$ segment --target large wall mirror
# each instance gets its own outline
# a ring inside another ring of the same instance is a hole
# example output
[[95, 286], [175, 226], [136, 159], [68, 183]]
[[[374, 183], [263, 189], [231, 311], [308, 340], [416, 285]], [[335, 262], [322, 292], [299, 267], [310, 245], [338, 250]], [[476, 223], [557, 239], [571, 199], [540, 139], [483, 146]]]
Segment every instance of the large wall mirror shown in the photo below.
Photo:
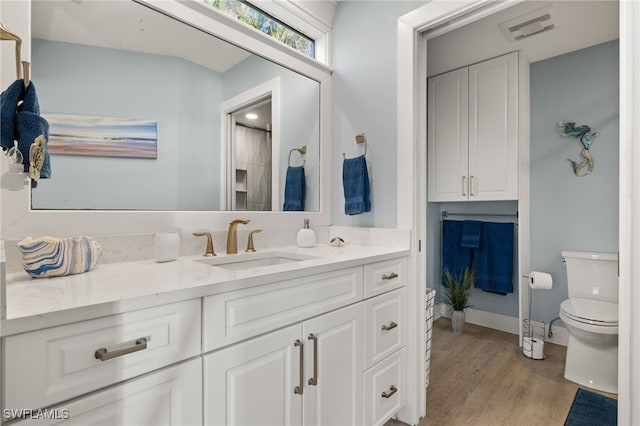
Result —
[[[32, 5], [32, 36], [31, 55], [33, 80], [36, 85], [42, 114], [50, 120], [52, 178], [41, 181], [32, 191], [31, 204], [33, 210], [223, 211], [227, 210], [278, 211], [283, 209], [287, 167], [305, 165], [304, 211], [320, 211], [320, 86], [319, 82], [213, 36], [203, 31], [134, 1], [58, 0], [33, 0]], [[146, 146], [151, 146], [151, 154], [125, 150], [109, 151], [124, 140], [136, 142], [143, 127]], [[302, 146], [306, 147], [305, 155], [293, 150]]]

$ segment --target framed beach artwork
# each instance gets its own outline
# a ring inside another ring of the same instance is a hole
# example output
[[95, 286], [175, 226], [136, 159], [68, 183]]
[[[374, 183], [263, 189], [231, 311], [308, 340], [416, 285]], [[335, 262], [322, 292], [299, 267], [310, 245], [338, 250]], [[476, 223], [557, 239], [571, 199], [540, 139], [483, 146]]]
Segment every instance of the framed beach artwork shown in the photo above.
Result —
[[149, 120], [104, 117], [64, 114], [42, 114], [49, 124], [49, 135], [48, 148], [50, 154], [58, 154], [114, 157], [157, 158], [157, 122]]

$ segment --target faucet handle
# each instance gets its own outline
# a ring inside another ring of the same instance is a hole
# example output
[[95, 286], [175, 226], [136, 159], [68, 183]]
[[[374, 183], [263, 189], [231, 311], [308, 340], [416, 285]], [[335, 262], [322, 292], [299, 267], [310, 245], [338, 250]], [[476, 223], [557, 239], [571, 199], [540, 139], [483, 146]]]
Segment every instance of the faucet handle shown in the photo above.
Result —
[[216, 256], [216, 254], [214, 251], [212, 237], [210, 233], [208, 232], [194, 232], [193, 235], [197, 237], [199, 237], [203, 236], [207, 237], [207, 244], [205, 252], [203, 256], [208, 257]]
[[247, 248], [244, 252], [256, 252], [255, 248], [254, 247], [253, 234], [262, 232], [262, 229], [255, 229], [250, 232], [248, 238]]

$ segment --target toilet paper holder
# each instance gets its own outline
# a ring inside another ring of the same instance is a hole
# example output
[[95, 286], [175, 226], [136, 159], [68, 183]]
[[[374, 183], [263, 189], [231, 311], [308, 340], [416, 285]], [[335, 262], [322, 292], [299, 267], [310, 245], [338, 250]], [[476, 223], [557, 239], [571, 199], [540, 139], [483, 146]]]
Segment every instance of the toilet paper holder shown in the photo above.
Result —
[[544, 322], [532, 320], [532, 290], [535, 289], [548, 289], [552, 288], [552, 279], [549, 274], [535, 271], [533, 271], [527, 276], [522, 278], [528, 279], [529, 301], [529, 305], [528, 318], [523, 319], [522, 346], [522, 351], [523, 355], [531, 359], [541, 360], [545, 358], [544, 349], [546, 325]]

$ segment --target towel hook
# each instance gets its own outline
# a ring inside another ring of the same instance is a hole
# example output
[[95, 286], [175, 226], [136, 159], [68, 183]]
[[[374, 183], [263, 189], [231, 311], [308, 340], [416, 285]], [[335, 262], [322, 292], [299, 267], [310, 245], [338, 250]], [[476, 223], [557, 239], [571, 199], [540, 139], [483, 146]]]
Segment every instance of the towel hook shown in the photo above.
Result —
[[[366, 156], [367, 150], [367, 142], [366, 137], [364, 132], [359, 134], [358, 133], [355, 137], [357, 145], [358, 144], [364, 144], [364, 151], [363, 155]], [[343, 152], [343, 159], [346, 159], [346, 153]]]
[[4, 24], [0, 23], [0, 39], [8, 41], [15, 41], [16, 45], [15, 46], [16, 74], [18, 79], [22, 78], [22, 72], [24, 69], [24, 85], [26, 88], [29, 84], [29, 62], [25, 61], [21, 61], [21, 47], [22, 41], [20, 37], [14, 33], [9, 30]]
[[[290, 167], [291, 165], [291, 155], [294, 151], [298, 151], [300, 154], [301, 155], [306, 155], [307, 149], [307, 145], [295, 148], [294, 148], [289, 151], [288, 164]], [[304, 158], [302, 166], [304, 167], [306, 161]]]

